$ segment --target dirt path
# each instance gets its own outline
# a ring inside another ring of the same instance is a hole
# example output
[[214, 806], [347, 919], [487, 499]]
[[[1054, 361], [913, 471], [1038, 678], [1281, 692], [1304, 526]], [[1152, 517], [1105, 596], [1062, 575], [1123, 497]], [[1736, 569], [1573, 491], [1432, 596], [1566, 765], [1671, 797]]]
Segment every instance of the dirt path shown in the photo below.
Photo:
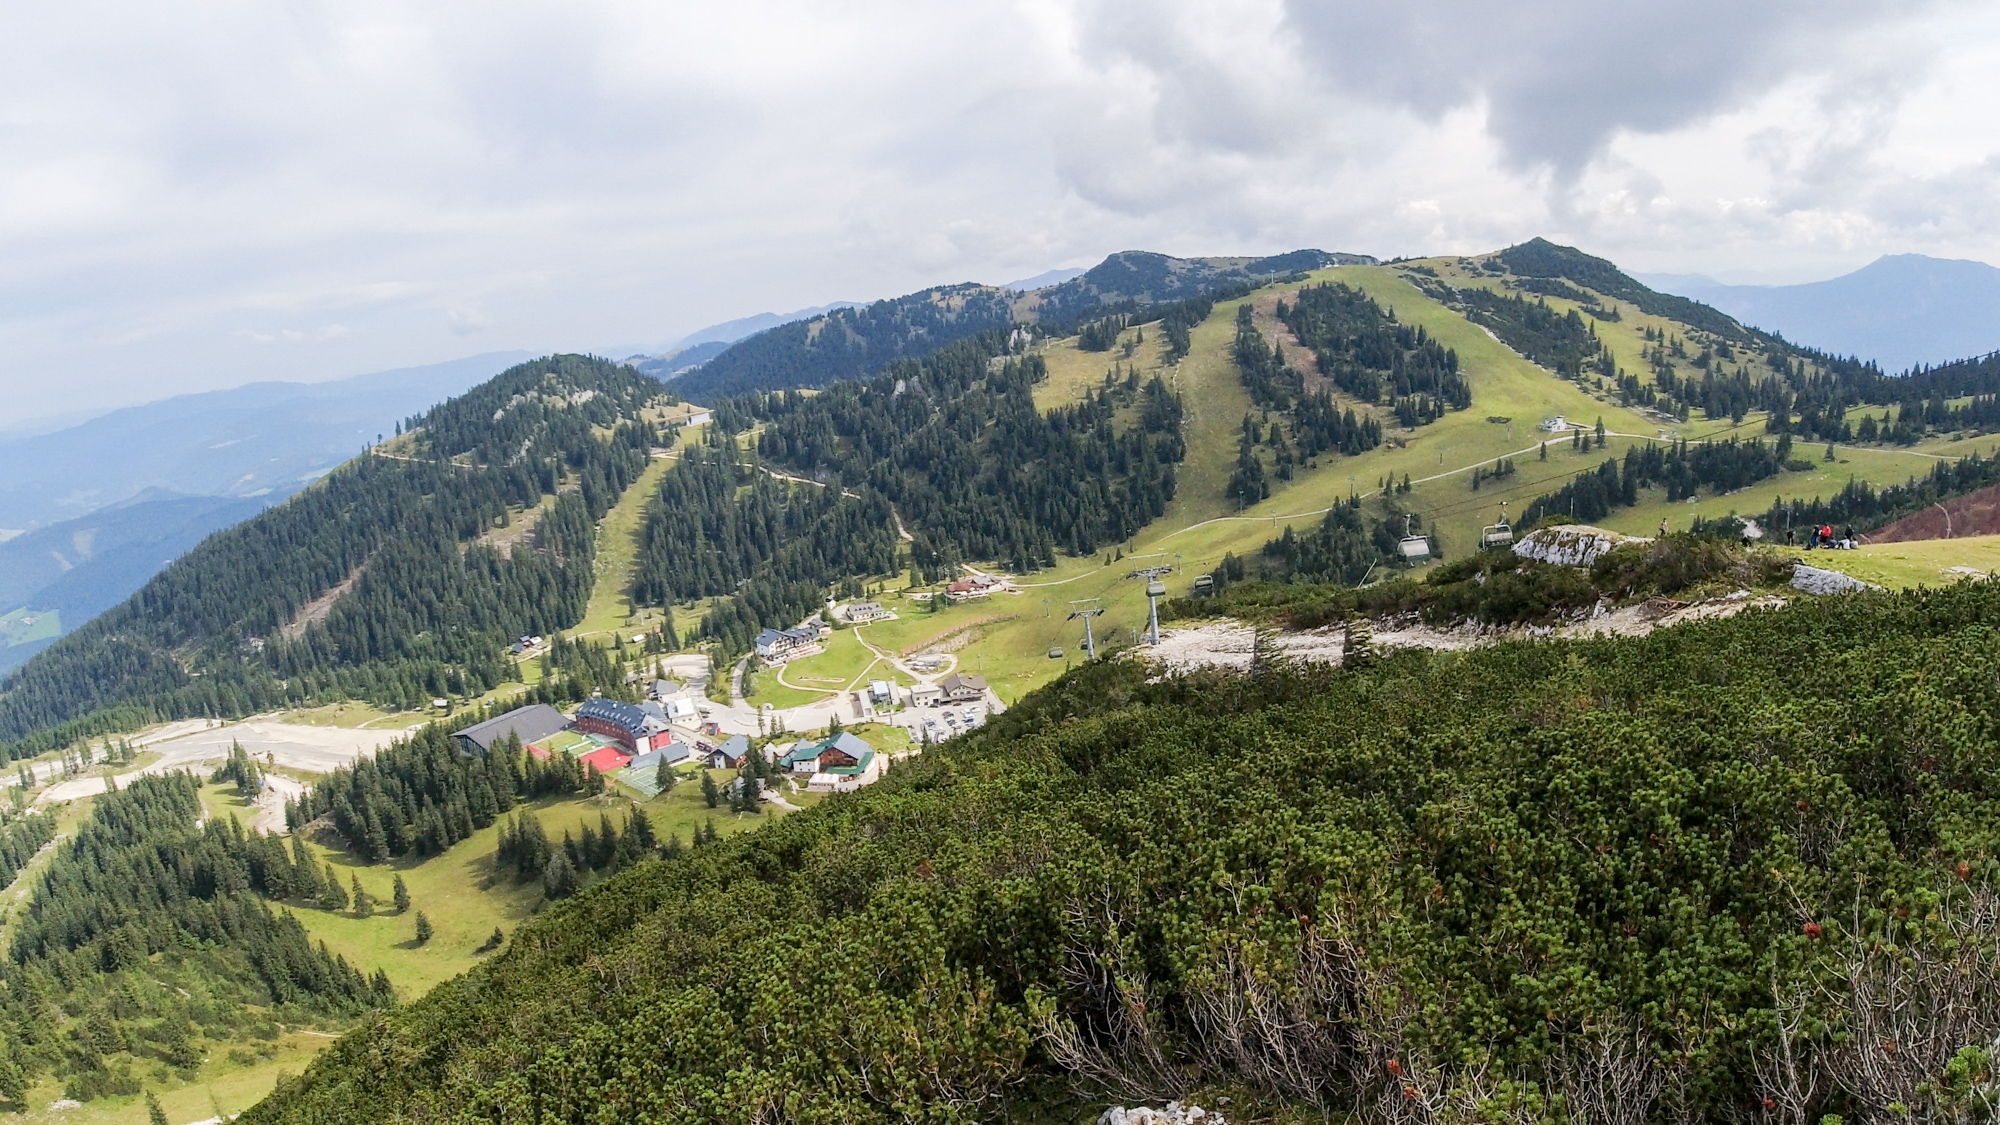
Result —
[[[254, 719], [210, 728], [196, 720], [194, 731], [164, 732], [146, 740], [143, 747], [161, 754], [156, 761], [113, 778], [121, 788], [142, 775], [157, 775], [226, 759], [233, 745], [240, 744], [252, 757], [277, 767], [308, 774], [324, 774], [375, 753], [405, 733], [401, 730], [368, 730], [288, 724], [269, 719]], [[106, 790], [106, 778], [100, 774], [57, 783], [39, 794], [38, 803], [54, 803], [98, 795]], [[283, 794], [283, 786], [291, 786], [290, 796], [304, 792], [300, 783], [273, 775], [273, 787]], [[281, 826], [284, 795], [277, 798], [276, 823]], [[268, 813], [259, 813], [259, 823], [267, 822]]]

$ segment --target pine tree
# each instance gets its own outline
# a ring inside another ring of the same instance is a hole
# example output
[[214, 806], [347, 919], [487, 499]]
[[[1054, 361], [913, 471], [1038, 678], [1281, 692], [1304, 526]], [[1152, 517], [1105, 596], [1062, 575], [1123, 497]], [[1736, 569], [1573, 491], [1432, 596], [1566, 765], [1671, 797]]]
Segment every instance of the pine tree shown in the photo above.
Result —
[[347, 892], [338, 877], [337, 872], [330, 863], [325, 866], [320, 903], [328, 911], [342, 911], [348, 908], [349, 904]]
[[307, 900], [318, 900], [323, 892], [323, 884], [318, 865], [308, 851], [302, 833], [293, 836], [294, 859], [291, 883], [296, 897]]
[[403, 877], [399, 874], [394, 877], [393, 886], [393, 900], [396, 913], [401, 914], [407, 912], [411, 903], [408, 887]]
[[433, 935], [433, 928], [429, 919], [422, 911], [418, 911], [416, 918], [415, 931], [416, 943], [420, 946], [426, 945]]

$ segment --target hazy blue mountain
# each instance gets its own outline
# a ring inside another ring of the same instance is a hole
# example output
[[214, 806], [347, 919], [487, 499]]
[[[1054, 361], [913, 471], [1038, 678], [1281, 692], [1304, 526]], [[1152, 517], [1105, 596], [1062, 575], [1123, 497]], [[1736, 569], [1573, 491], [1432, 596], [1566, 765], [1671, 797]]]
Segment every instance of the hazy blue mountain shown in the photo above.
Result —
[[678, 348], [657, 356], [636, 356], [629, 360], [638, 370], [663, 382], [687, 373], [730, 348], [732, 341], [709, 341], [684, 348]]
[[53, 524], [0, 543], [0, 619], [13, 627], [0, 626], [0, 673], [18, 665], [61, 633], [71, 631], [106, 609], [125, 600], [157, 572], [213, 532], [242, 521], [297, 490], [295, 485], [254, 498], [169, 496], [151, 492], [73, 520]]
[[1778, 333], [1795, 342], [1837, 354], [1875, 360], [1885, 371], [1899, 372], [1919, 364], [1937, 364], [2000, 350], [2000, 269], [1981, 262], [1906, 254], [1882, 257], [1859, 270], [1826, 281], [1784, 286], [1727, 285], [1698, 275], [1637, 275], [1651, 287], [1706, 303], [1744, 323]]
[[1000, 287], [1019, 292], [1033, 291], [1054, 286], [1083, 275], [1086, 271], [1080, 268], [1050, 270], [1032, 277], [1006, 283]]
[[253, 497], [289, 491], [351, 457], [376, 436], [393, 432], [398, 421], [459, 393], [527, 357], [511, 351], [315, 384], [269, 382], [174, 398], [117, 410], [55, 432], [0, 440], [0, 529], [32, 529], [72, 519], [154, 490], [189, 496]]
[[861, 302], [838, 301], [833, 303], [783, 314], [763, 313], [710, 326], [685, 336], [674, 344], [675, 349], [688, 349], [704, 343], [732, 343], [778, 326], [819, 316], [834, 310], [857, 307]]

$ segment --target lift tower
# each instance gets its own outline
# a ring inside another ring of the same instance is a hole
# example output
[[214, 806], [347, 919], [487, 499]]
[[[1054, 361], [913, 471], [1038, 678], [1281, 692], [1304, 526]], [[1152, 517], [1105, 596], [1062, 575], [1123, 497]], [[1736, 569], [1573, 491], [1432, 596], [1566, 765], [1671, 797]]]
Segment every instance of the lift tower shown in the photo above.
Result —
[[1133, 576], [1147, 579], [1146, 591], [1149, 601], [1149, 620], [1148, 641], [1150, 645], [1156, 646], [1160, 643], [1158, 617], [1158, 600], [1166, 594], [1166, 587], [1162, 580], [1163, 576], [1172, 572], [1174, 567], [1162, 565], [1147, 568], [1136, 571]]
[[1068, 615], [1069, 620], [1083, 619], [1085, 623], [1085, 635], [1088, 657], [1093, 662], [1096, 658], [1094, 636], [1091, 619], [1105, 612], [1101, 605], [1101, 599], [1093, 598], [1071, 602], [1075, 608]]

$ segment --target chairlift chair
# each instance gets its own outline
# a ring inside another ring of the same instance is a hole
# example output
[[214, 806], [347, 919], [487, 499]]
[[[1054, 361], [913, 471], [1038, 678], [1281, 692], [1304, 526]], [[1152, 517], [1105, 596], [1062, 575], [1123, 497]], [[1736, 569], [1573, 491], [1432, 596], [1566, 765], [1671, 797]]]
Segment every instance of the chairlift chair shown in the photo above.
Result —
[[1420, 562], [1428, 560], [1431, 556], [1429, 541], [1427, 536], [1412, 533], [1413, 515], [1406, 515], [1406, 535], [1400, 540], [1398, 548], [1400, 556], [1407, 562]]
[[1514, 532], [1507, 518], [1505, 504], [1503, 503], [1499, 520], [1496, 524], [1487, 526], [1482, 529], [1480, 544], [1483, 549], [1503, 548], [1512, 546], [1515, 539]]

